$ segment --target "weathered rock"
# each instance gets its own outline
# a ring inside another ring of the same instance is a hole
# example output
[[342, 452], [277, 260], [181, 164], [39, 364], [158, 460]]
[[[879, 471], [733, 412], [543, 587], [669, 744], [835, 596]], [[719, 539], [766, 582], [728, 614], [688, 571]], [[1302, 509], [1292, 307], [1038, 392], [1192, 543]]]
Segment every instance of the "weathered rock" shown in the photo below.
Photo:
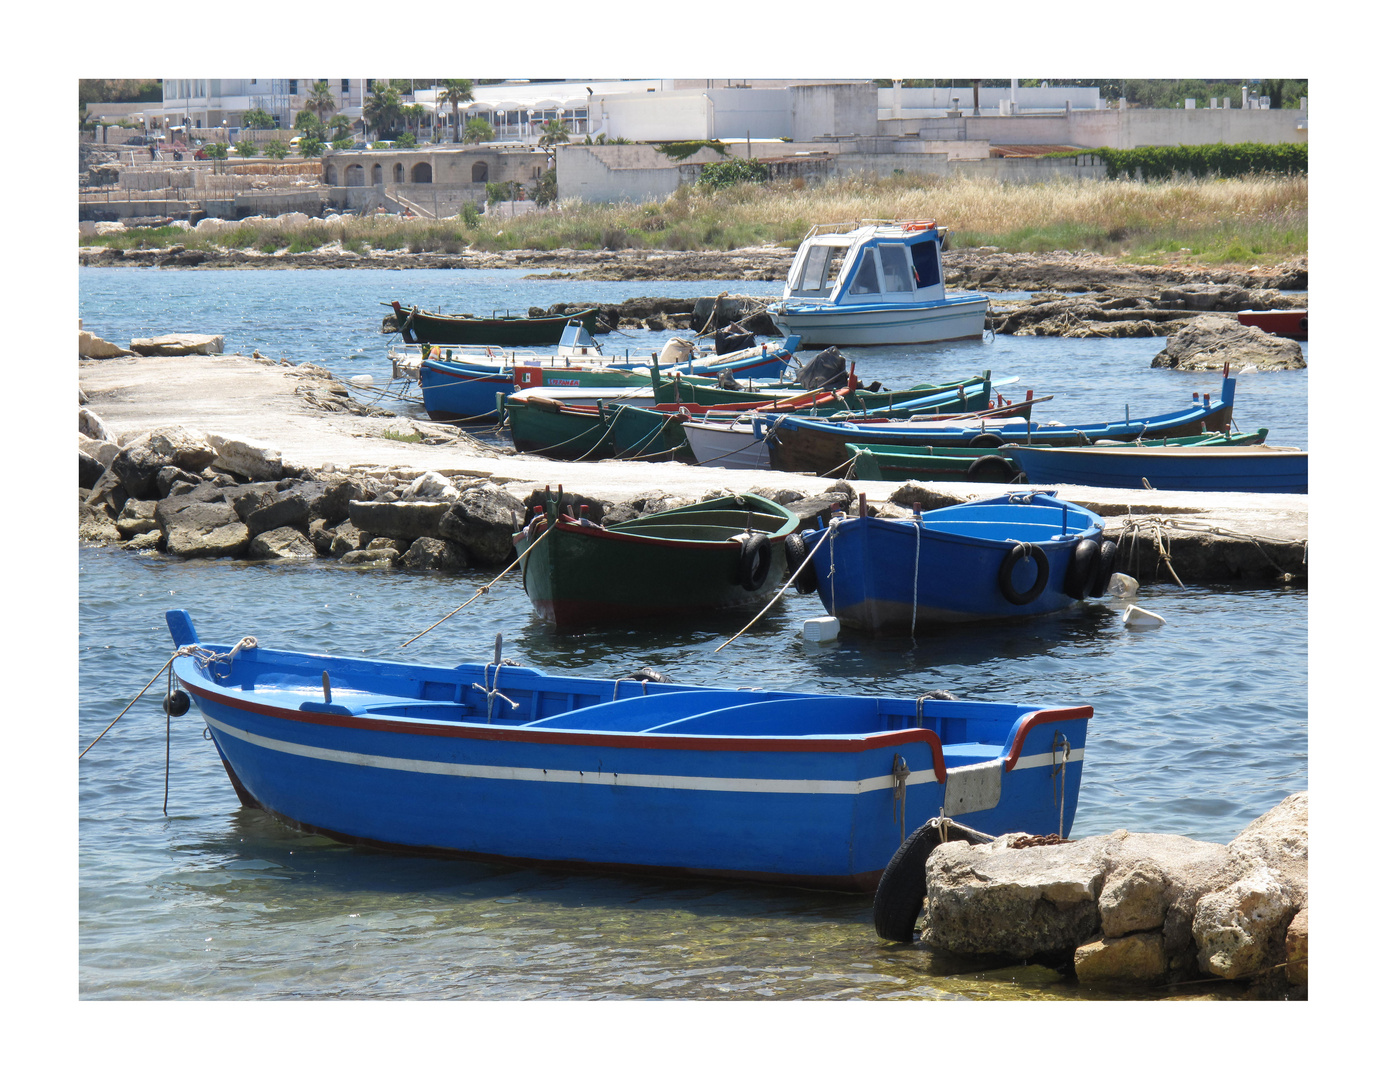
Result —
[[232, 504], [224, 500], [224, 489], [206, 482], [187, 494], [170, 496], [156, 503], [155, 518], [164, 537], [164, 548], [168, 553], [190, 558], [236, 557], [244, 553], [251, 538], [248, 530], [237, 514]]
[[277, 494], [265, 499], [253, 510], [244, 516], [244, 521], [252, 536], [279, 530], [286, 527], [301, 532], [307, 529], [310, 517], [309, 503], [300, 493]]
[[283, 460], [279, 450], [241, 438], [211, 434], [208, 438], [214, 452], [213, 464], [216, 468], [239, 475], [253, 481], [276, 481], [283, 478]]
[[362, 532], [349, 522], [342, 522], [334, 528], [331, 541], [330, 554], [339, 558], [362, 547]]
[[413, 542], [405, 553], [400, 557], [399, 565], [407, 569], [424, 570], [453, 570], [466, 569], [468, 564], [465, 550], [460, 545], [444, 540], [426, 537], [421, 537]]
[[79, 408], [79, 433], [95, 440], [107, 442], [114, 442], [115, 438], [97, 414], [86, 408]]
[[79, 542], [99, 545], [119, 543], [122, 538], [120, 532], [104, 506], [90, 504], [84, 501], [79, 501], [79, 519], [78, 536]]
[[169, 334], [151, 338], [138, 338], [131, 341], [131, 350], [138, 355], [146, 356], [218, 355], [224, 351], [224, 337], [220, 335], [190, 334]]
[[137, 498], [149, 498], [158, 494], [157, 480], [160, 471], [169, 465], [195, 474], [213, 462], [217, 454], [209, 441], [200, 434], [178, 426], [172, 426], [153, 430], [124, 445], [111, 464], [129, 496]]
[[162, 534], [157, 529], [130, 536], [121, 546], [127, 550], [141, 552], [145, 552], [158, 550], [162, 541]]
[[1308, 792], [1299, 792], [1288, 796], [1279, 804], [1244, 828], [1227, 847], [1240, 868], [1264, 864], [1277, 872], [1282, 882], [1290, 891], [1295, 905], [1300, 906], [1308, 903], [1309, 895], [1308, 867], [1309, 849], [1308, 826]]
[[95, 438], [79, 433], [78, 437], [79, 451], [91, 457], [99, 462], [103, 468], [108, 468], [121, 449], [113, 441]]
[[1283, 960], [1287, 928], [1296, 911], [1292, 892], [1274, 869], [1260, 866], [1232, 884], [1202, 896], [1196, 904], [1193, 928], [1201, 969], [1228, 979], [1245, 978], [1263, 973]]
[[373, 548], [344, 552], [339, 561], [344, 565], [363, 567], [392, 567], [398, 558], [398, 551], [392, 548]]
[[107, 359], [135, 355], [130, 351], [103, 339], [88, 331], [79, 330], [79, 358], [94, 359]]
[[157, 502], [152, 500], [141, 500], [129, 499], [125, 504], [116, 520], [116, 525], [122, 536], [128, 539], [140, 534], [158, 530], [158, 523], [155, 516]]
[[107, 507], [111, 516], [119, 513], [129, 496], [122, 484], [120, 477], [113, 468], [108, 467], [96, 481], [85, 501], [90, 505]]
[[525, 508], [519, 500], [494, 484], [487, 482], [468, 488], [440, 519], [436, 536], [453, 541], [464, 549], [470, 562], [478, 566], [505, 566], [515, 558], [512, 540], [514, 523], [524, 518]]
[[185, 489], [189, 487], [195, 487], [204, 481], [200, 475], [195, 475], [177, 467], [170, 465], [160, 469], [156, 476], [155, 482], [156, 492], [160, 499], [174, 493], [177, 485], [184, 485]]
[[441, 538], [442, 521], [453, 504], [441, 501], [392, 501], [376, 500], [365, 502], [352, 501], [348, 505], [349, 517], [352, 525], [361, 530], [379, 536], [404, 541], [408, 544], [421, 537]]
[[369, 501], [377, 495], [378, 487], [374, 483], [350, 477], [344, 477], [324, 481], [320, 492], [310, 502], [310, 517], [322, 517], [328, 525], [336, 525], [348, 519], [350, 501]]
[[291, 527], [285, 526], [260, 533], [251, 539], [247, 552], [248, 557], [254, 559], [311, 559], [316, 557], [317, 553], [311, 541], [299, 531]]
[[1302, 908], [1291, 921], [1288, 927], [1285, 941], [1286, 969], [1287, 980], [1290, 985], [1301, 987], [1308, 986], [1308, 908]]
[[1171, 306], [1180, 306], [1201, 311], [1215, 311], [1234, 312], [1248, 308], [1252, 303], [1252, 295], [1247, 289], [1234, 285], [1208, 284], [1184, 284], [1160, 290], [1159, 295], [1160, 301]]
[[1152, 367], [1185, 370], [1219, 370], [1227, 363], [1234, 373], [1250, 366], [1264, 370], [1282, 370], [1304, 368], [1306, 364], [1300, 344], [1291, 339], [1269, 334], [1255, 327], [1242, 326], [1233, 315], [1207, 314], [1197, 317], [1168, 339], [1166, 346], [1152, 360]]
[[1171, 883], [1159, 866], [1150, 860], [1140, 859], [1133, 864], [1109, 875], [1099, 898], [1099, 912], [1103, 933], [1106, 938], [1117, 938], [1136, 931], [1159, 930], [1164, 924], [1167, 910], [1166, 891]]
[[1076, 977], [1082, 983], [1110, 982], [1133, 983], [1156, 983], [1164, 980], [1167, 975], [1167, 964], [1162, 942], [1162, 935], [1158, 932], [1144, 932], [1116, 938], [1104, 938], [1081, 946], [1075, 950], [1074, 959]]
[[107, 469], [98, 459], [79, 449], [79, 488], [89, 490], [94, 488]]

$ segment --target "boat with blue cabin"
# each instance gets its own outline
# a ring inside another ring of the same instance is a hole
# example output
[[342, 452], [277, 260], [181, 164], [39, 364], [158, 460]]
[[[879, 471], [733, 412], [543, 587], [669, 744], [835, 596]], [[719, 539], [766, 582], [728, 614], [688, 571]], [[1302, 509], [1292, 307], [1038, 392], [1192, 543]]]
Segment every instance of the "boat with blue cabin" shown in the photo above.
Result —
[[926, 220], [899, 222], [870, 220], [854, 223], [815, 226], [802, 241], [789, 270], [783, 298], [766, 309], [780, 332], [799, 335], [803, 346], [911, 344], [981, 338], [990, 301], [981, 292], [945, 291], [941, 250], [948, 230]]
[[864, 498], [857, 517], [835, 514], [825, 527], [803, 533], [802, 544], [786, 548], [789, 567], [801, 592], [817, 592], [826, 610], [846, 626], [876, 633], [912, 633], [927, 626], [1051, 614], [1105, 591], [1114, 568], [1117, 545], [1102, 540], [1103, 520], [1086, 508], [1055, 498], [1055, 493], [1030, 491], [971, 501], [899, 519], [866, 516]]
[[176, 648], [166, 709], [176, 717], [197, 706], [240, 802], [296, 829], [374, 848], [600, 872], [627, 871], [870, 892], [904, 839], [939, 812], [985, 833], [1069, 834], [1076, 810], [1091, 706], [958, 700], [932, 693], [904, 697], [712, 688], [660, 681], [648, 670], [618, 679], [544, 673], [504, 659], [498, 634], [493, 662], [448, 667], [283, 650], [246, 636], [235, 645], [202, 643], [186, 610], [171, 610], [165, 617]]

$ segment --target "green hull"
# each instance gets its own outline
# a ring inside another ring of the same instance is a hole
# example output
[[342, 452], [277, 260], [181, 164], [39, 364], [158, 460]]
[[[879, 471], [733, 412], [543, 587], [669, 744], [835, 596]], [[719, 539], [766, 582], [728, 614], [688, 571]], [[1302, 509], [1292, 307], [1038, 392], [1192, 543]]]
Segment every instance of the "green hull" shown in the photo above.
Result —
[[559, 627], [569, 627], [761, 608], [778, 590], [785, 571], [784, 539], [800, 525], [798, 519], [779, 505], [750, 494], [719, 498], [603, 528], [559, 515], [550, 506], [541, 524], [532, 523], [515, 536], [516, 551], [524, 556], [523, 587], [539, 615]]

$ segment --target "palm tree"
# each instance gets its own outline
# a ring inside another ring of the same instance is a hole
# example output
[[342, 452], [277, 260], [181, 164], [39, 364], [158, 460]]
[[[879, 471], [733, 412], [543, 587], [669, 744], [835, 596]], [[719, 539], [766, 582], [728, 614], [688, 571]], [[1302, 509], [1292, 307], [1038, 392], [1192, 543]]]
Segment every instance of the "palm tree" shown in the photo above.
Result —
[[312, 90], [305, 100], [305, 107], [316, 115], [321, 123], [325, 123], [325, 118], [336, 110], [337, 106], [327, 81], [323, 80], [314, 84]]
[[443, 91], [439, 99], [451, 105], [453, 116], [453, 142], [459, 142], [459, 125], [461, 112], [459, 106], [473, 100], [473, 82], [469, 79], [445, 79], [443, 83]]
[[378, 137], [396, 128], [400, 122], [402, 109], [399, 93], [392, 87], [386, 86], [373, 90], [363, 108], [363, 119], [370, 129], [374, 129]]

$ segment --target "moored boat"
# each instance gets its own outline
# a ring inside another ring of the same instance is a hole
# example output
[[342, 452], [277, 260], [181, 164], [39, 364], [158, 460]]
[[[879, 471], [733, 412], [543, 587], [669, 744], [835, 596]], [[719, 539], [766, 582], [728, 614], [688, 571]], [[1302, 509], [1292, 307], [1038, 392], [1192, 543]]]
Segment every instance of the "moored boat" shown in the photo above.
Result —
[[241, 802], [294, 828], [365, 846], [590, 871], [637, 871], [870, 892], [905, 836], [943, 809], [962, 824], [989, 833], [1068, 834], [1077, 807], [1091, 707], [706, 688], [669, 682], [549, 675], [502, 660], [499, 636], [494, 663], [442, 667], [273, 649], [249, 637], [236, 646], [201, 643], [186, 610], [166, 614], [174, 643], [172, 716], [195, 704]]
[[[1115, 544], [1102, 541], [1103, 521], [1086, 508], [1054, 498], [1053, 493], [1015, 492], [1000, 497], [975, 500], [902, 519], [836, 515], [826, 526], [803, 534], [803, 556], [812, 562], [795, 581], [802, 591], [817, 591], [826, 611], [847, 626], [878, 633], [911, 633], [928, 625], [1024, 617], [1053, 613], [1106, 590], [1116, 554]], [[792, 552], [791, 573], [804, 560]]]
[[591, 308], [560, 315], [542, 316], [494, 315], [490, 317], [479, 317], [468, 314], [446, 314], [424, 311], [415, 306], [407, 309], [397, 301], [392, 301], [393, 316], [387, 316], [385, 332], [398, 332], [407, 344], [519, 346], [552, 345], [559, 343], [565, 328], [570, 322], [577, 321], [591, 334], [598, 333], [599, 309]]
[[750, 493], [707, 500], [605, 527], [572, 513], [551, 501], [515, 536], [515, 548], [522, 557], [523, 588], [540, 616], [562, 628], [670, 616], [695, 616], [762, 606], [779, 586], [785, 567], [784, 539], [799, 528], [799, 519], [783, 507]]
[[1297, 448], [1269, 446], [1256, 443], [1247, 445], [1202, 443], [1197, 445], [1135, 445], [1079, 447], [1013, 447], [1004, 449], [1024, 468], [1032, 483], [1062, 484], [1142, 490], [1221, 492], [1308, 493], [1308, 452]]
[[870, 424], [792, 416], [777, 419], [775, 432], [769, 436], [769, 461], [774, 469], [822, 474], [844, 467], [853, 456], [847, 445], [868, 443], [904, 447], [922, 446], [995, 447], [1008, 443], [1060, 446], [1091, 444], [1101, 439], [1130, 442], [1136, 439], [1199, 435], [1228, 430], [1232, 421], [1235, 381], [1225, 370], [1220, 397], [1212, 402], [1207, 394], [1202, 401], [1196, 393], [1190, 407], [1164, 414], [1101, 423], [1074, 425], [993, 416], [961, 420], [916, 420]]
[[1303, 341], [1308, 340], [1308, 311], [1304, 309], [1287, 309], [1283, 310], [1244, 310], [1236, 313], [1241, 325], [1255, 327], [1269, 333]]
[[941, 254], [946, 230], [932, 221], [889, 222], [870, 221], [850, 225], [823, 225], [814, 227], [801, 243], [788, 273], [783, 298], [767, 309], [780, 332], [799, 334], [805, 346], [906, 344], [981, 338], [989, 302], [981, 292], [945, 291]]

